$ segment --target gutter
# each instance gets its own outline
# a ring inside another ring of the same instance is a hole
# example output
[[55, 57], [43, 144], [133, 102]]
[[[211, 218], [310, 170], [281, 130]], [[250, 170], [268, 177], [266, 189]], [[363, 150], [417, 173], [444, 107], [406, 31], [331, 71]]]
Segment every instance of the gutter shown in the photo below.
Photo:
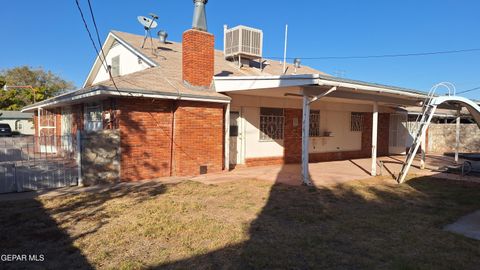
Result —
[[308, 85], [333, 86], [353, 89], [356, 90], [361, 90], [377, 92], [424, 99], [427, 97], [427, 94], [422, 92], [409, 89], [405, 89], [384, 85], [376, 85], [364, 82], [351, 80], [347, 80], [339, 78], [320, 75], [321, 74], [306, 74], [304, 75], [260, 76], [225, 77], [214, 77], [215, 83], [230, 82], [243, 82], [250, 87], [248, 88], [233, 90], [225, 90], [219, 92], [230, 92], [246, 90], [254, 90], [253, 84], [260, 82], [264, 88], [272, 88], [281, 87], [281, 84], [269, 84], [268, 81], [282, 81], [286, 82], [284, 86], [306, 86]]
[[[225, 98], [208, 97], [199, 95], [181, 95], [177, 93], [157, 92], [158, 91], [141, 92], [133, 90], [126, 90], [120, 88], [118, 92], [116, 89], [97, 87], [81, 94], [75, 95], [75, 93], [69, 93], [65, 94], [55, 97], [54, 96], [50, 102], [48, 99], [39, 103], [24, 107], [21, 111], [24, 112], [41, 108], [54, 105], [61, 104], [67, 102], [74, 102], [83, 99], [96, 96], [103, 95], [122, 97], [149, 98], [159, 99], [178, 100], [219, 103], [226, 104], [230, 103], [231, 98], [225, 96]], [[70, 97], [62, 98], [58, 99], [58, 98], [69, 94], [74, 94]]]

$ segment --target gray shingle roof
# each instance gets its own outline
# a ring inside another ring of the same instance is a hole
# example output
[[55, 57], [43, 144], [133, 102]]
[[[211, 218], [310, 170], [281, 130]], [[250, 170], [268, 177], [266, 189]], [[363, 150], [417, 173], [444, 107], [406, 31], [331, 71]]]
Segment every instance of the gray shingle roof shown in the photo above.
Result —
[[33, 113], [25, 113], [18, 111], [10, 111], [0, 110], [0, 119], [32, 119], [33, 117]]

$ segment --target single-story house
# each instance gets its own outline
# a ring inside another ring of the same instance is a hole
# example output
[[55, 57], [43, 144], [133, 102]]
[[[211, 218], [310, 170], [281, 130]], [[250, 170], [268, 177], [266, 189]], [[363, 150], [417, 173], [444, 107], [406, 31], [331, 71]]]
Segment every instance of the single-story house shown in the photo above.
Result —
[[10, 124], [9, 125], [13, 132], [17, 132], [24, 135], [33, 135], [35, 131], [33, 121], [33, 113], [22, 112], [18, 111], [10, 111], [0, 110], [0, 123]]
[[[290, 64], [284, 65], [280, 62], [261, 58], [262, 41], [261, 31], [242, 26], [231, 29], [225, 28], [225, 50], [214, 49], [215, 37], [204, 29], [195, 27], [184, 32], [182, 42], [161, 42], [158, 38], [144, 44], [144, 36], [116, 31], [110, 32], [103, 46], [106, 60], [98, 56], [82, 88], [26, 107], [23, 111], [35, 112], [35, 134], [43, 136], [68, 136], [79, 132], [94, 139], [107, 131], [116, 132], [119, 139], [112, 146], [117, 150], [115, 167], [117, 180], [132, 181], [169, 176], [181, 176], [217, 172], [240, 166], [252, 166], [289, 163], [299, 163], [302, 159], [302, 148], [308, 147], [310, 161], [327, 161], [380, 156], [405, 152], [405, 138], [407, 134], [398, 111], [399, 106], [418, 106], [427, 97], [425, 93], [414, 90], [333, 77], [309, 67]], [[302, 120], [309, 122], [309, 140], [302, 140]], [[372, 166], [372, 175], [376, 170], [375, 160]]]

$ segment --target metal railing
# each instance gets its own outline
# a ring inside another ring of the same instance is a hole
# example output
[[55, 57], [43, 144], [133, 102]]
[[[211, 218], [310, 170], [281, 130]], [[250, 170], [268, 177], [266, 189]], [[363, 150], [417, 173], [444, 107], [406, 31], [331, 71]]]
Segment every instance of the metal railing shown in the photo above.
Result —
[[35, 190], [49, 188], [53, 188], [76, 185], [78, 176], [76, 137], [71, 135], [63, 136], [35, 136], [13, 137], [0, 137], [0, 193], [29, 190]]

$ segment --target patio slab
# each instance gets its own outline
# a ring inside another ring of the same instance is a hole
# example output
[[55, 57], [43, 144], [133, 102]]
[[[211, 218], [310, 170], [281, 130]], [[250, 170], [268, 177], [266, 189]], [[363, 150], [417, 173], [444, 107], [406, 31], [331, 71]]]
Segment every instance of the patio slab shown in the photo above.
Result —
[[[217, 173], [194, 177], [192, 180], [208, 184], [214, 184], [233, 181], [251, 179], [265, 180], [271, 182], [292, 185], [301, 185], [301, 168], [300, 164], [288, 164], [286, 165], [277, 165], [254, 167], [249, 167], [237, 168], [229, 172]], [[371, 158], [361, 159], [313, 163], [309, 166], [311, 178], [315, 186], [328, 186], [340, 184], [354, 180], [359, 180], [371, 178], [370, 172], [371, 168]], [[479, 181], [479, 178], [465, 177], [453, 174], [442, 173], [440, 169], [445, 166], [453, 164], [453, 159], [448, 157], [436, 155], [428, 155], [426, 161], [426, 169], [420, 170], [420, 161], [417, 157], [409, 173], [413, 175], [426, 176], [434, 176], [447, 179], [456, 180], [464, 180]], [[399, 172], [400, 172], [405, 156], [387, 156], [378, 158], [377, 171], [378, 175], [387, 176], [395, 179]]]
[[461, 218], [456, 222], [445, 227], [445, 230], [448, 231], [455, 233], [460, 234], [473, 239], [480, 240], [480, 210], [477, 211]]

